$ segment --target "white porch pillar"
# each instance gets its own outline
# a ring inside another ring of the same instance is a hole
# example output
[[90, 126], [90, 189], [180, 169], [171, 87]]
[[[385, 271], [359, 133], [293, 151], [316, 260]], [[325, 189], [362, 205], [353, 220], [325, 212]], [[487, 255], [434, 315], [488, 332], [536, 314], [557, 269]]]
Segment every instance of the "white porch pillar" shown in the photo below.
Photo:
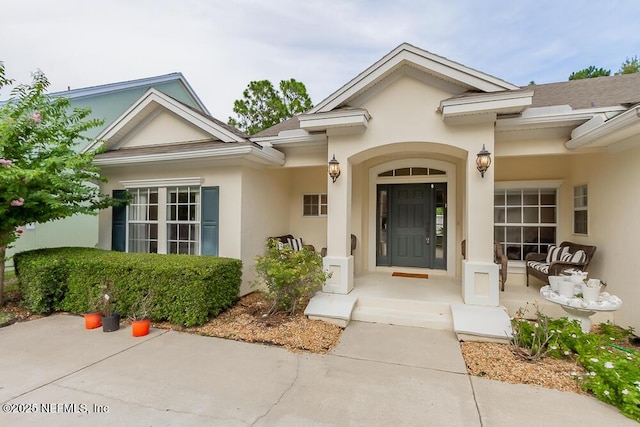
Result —
[[328, 199], [327, 234], [327, 254], [323, 261], [324, 269], [332, 273], [332, 277], [328, 279], [323, 287], [323, 291], [329, 293], [348, 294], [354, 287], [354, 262], [350, 252], [351, 218], [351, 183], [352, 179], [351, 166], [346, 156], [336, 152], [336, 158], [340, 163], [341, 172], [335, 183], [328, 177], [328, 188], [327, 195]]
[[[494, 169], [493, 164], [482, 178], [476, 167], [476, 152], [470, 151], [467, 159], [466, 172], [466, 215], [465, 213], [467, 235], [466, 240], [466, 258], [463, 262], [462, 281], [464, 303], [469, 304], [492, 306], [499, 306], [499, 288], [498, 265], [493, 262], [494, 246], [493, 216], [494, 194]], [[494, 152], [493, 140], [483, 141], [488, 151]], [[478, 143], [477, 152], [482, 148], [482, 143]]]

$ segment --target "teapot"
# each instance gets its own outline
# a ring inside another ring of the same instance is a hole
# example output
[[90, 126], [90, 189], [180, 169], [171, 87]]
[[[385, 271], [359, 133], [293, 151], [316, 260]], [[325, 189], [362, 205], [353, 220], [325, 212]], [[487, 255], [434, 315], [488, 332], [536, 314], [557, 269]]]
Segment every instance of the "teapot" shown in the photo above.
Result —
[[584, 282], [587, 278], [588, 274], [588, 272], [577, 271], [573, 271], [570, 277], [570, 281], [574, 283], [575, 284], [580, 284]]

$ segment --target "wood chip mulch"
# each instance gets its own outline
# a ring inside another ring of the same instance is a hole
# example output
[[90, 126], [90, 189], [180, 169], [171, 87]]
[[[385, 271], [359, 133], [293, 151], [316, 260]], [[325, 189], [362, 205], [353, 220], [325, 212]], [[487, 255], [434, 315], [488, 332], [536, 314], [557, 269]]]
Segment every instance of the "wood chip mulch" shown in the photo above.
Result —
[[216, 337], [281, 346], [286, 348], [293, 352], [307, 352], [325, 354], [329, 352], [338, 344], [343, 328], [321, 321], [307, 319], [301, 312], [291, 316], [279, 313], [266, 317], [265, 313], [271, 308], [263, 293], [255, 292], [243, 297], [233, 306], [202, 326], [186, 328], [164, 322], [158, 323], [152, 323], [154, 327], [181, 331]]
[[511, 346], [506, 344], [474, 342], [461, 342], [460, 344], [469, 375], [477, 376], [514, 384], [526, 384], [581, 394], [585, 394], [574, 377], [585, 375], [585, 370], [574, 361], [556, 359], [549, 356], [538, 361], [527, 361], [513, 352]]

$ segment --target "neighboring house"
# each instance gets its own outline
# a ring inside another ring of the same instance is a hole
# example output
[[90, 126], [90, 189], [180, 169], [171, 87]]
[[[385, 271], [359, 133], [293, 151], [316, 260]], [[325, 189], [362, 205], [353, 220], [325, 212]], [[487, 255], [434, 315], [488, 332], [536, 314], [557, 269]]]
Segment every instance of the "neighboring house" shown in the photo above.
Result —
[[[109, 181], [103, 189], [116, 195], [128, 189], [135, 200], [127, 209], [105, 210], [100, 215], [100, 247], [136, 251], [212, 254], [243, 259], [246, 270], [241, 294], [250, 291], [254, 256], [263, 252], [266, 237], [291, 233], [318, 248], [326, 247], [325, 267], [334, 273], [323, 290], [339, 294], [350, 293], [356, 276], [368, 272], [407, 268], [460, 279], [464, 303], [492, 306], [499, 305], [498, 266], [493, 262], [494, 238], [500, 241], [510, 258], [508, 286], [524, 286], [524, 256], [529, 252], [546, 252], [548, 244], [568, 240], [599, 247], [589, 270], [609, 283], [608, 290], [620, 296], [626, 305], [615, 315], [618, 324], [640, 328], [640, 316], [633, 306], [640, 294], [634, 244], [639, 231], [640, 200], [636, 197], [640, 171], [640, 74], [521, 87], [404, 43], [307, 112], [250, 137], [155, 90], [150, 90], [98, 137], [107, 141], [107, 151], [95, 159]], [[493, 163], [482, 178], [476, 167], [476, 155], [484, 147], [492, 153]], [[334, 182], [327, 176], [327, 164], [334, 156], [340, 165], [340, 175]], [[357, 249], [351, 254], [351, 234], [357, 236]], [[461, 241], [466, 240], [466, 259], [461, 259]]]
[[[197, 110], [207, 113], [207, 110], [180, 72], [160, 76], [52, 93], [48, 95], [55, 97], [61, 96], [69, 98], [72, 107], [77, 108], [91, 107], [92, 112], [89, 118], [104, 119], [104, 125], [98, 128], [93, 128], [86, 133], [87, 137], [94, 138], [116, 119], [149, 89], [153, 88], [167, 94]], [[74, 217], [42, 224], [29, 225], [23, 228], [23, 233], [15, 244], [8, 252], [8, 256], [18, 252], [45, 247], [76, 246], [95, 247], [98, 243], [98, 216], [82, 215], [76, 215]], [[78, 152], [87, 145], [84, 142], [78, 146]]]

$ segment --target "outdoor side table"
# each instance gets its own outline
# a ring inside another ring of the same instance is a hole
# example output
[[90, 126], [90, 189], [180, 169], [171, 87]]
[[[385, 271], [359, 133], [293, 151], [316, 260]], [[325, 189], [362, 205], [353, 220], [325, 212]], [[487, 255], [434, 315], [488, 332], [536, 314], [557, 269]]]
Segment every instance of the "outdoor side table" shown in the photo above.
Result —
[[583, 332], [588, 333], [592, 324], [590, 317], [597, 312], [605, 312], [616, 311], [621, 307], [622, 303], [621, 298], [602, 291], [597, 301], [586, 301], [579, 297], [567, 297], [559, 294], [558, 292], [551, 290], [550, 285], [545, 285], [540, 290], [540, 295], [546, 300], [561, 306], [568, 315], [568, 320], [579, 320]]

